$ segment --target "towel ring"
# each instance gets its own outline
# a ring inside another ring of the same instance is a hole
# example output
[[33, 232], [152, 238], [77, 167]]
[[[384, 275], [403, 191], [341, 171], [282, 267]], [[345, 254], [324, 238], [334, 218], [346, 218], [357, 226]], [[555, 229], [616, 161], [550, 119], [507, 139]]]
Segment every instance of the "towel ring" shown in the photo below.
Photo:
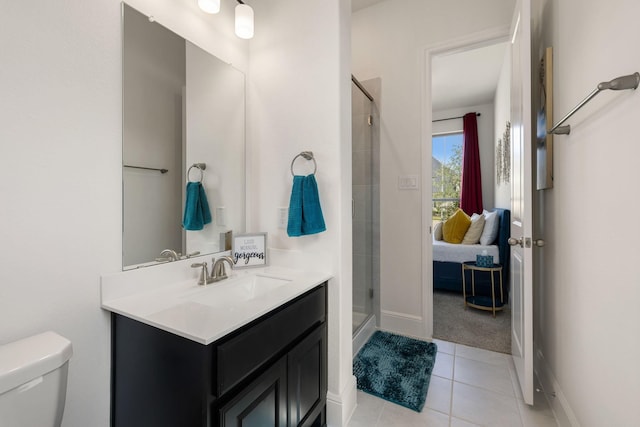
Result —
[[[206, 164], [204, 163], [194, 163], [193, 165], [189, 167], [187, 174], [187, 181], [190, 182], [202, 182], [203, 178], [203, 172], [206, 168]], [[190, 178], [190, 172], [194, 167], [200, 171], [200, 177], [199, 181], [191, 181]]]
[[295, 175], [294, 171], [293, 169], [295, 161], [300, 157], [302, 157], [307, 160], [312, 161], [314, 165], [314, 169], [313, 173], [315, 174], [317, 170], [317, 164], [312, 152], [310, 151], [303, 151], [294, 157], [291, 163], [291, 173], [294, 177]]

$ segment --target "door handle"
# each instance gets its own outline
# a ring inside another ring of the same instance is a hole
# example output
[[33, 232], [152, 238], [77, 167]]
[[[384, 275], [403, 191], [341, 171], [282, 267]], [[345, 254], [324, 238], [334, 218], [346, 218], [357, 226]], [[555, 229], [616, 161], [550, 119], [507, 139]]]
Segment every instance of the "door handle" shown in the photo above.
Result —
[[517, 246], [523, 247], [523, 238], [515, 239], [517, 238], [510, 237], [507, 242], [510, 246], [514, 246], [519, 245]]
[[535, 239], [537, 240], [533, 240], [533, 242], [532, 242], [534, 246], [541, 247], [545, 246], [545, 241], [542, 239]]
[[530, 248], [532, 244], [537, 247], [541, 247], [545, 246], [545, 242], [543, 239], [539, 239], [533, 240], [530, 238], [518, 238], [520, 239], [513, 238], [509, 238], [507, 242], [511, 246], [515, 246], [517, 245], [521, 247], [524, 247], [526, 242], [526, 248]]

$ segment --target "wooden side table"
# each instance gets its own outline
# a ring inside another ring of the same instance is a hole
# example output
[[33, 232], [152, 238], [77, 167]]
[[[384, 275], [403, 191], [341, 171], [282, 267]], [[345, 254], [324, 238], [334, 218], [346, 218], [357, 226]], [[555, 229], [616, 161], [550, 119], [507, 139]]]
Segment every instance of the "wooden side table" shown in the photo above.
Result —
[[[462, 273], [463, 295], [465, 304], [465, 308], [468, 306], [478, 309], [492, 311], [493, 316], [495, 319], [496, 311], [504, 310], [503, 291], [502, 266], [499, 264], [494, 264], [490, 267], [483, 267], [477, 266], [476, 262], [464, 262], [462, 265]], [[491, 297], [475, 295], [475, 271], [481, 271], [488, 272], [491, 276]], [[471, 271], [472, 292], [470, 296], [467, 296], [466, 291], [466, 282], [465, 273], [466, 269]], [[495, 296], [495, 281], [494, 277], [495, 273], [498, 273], [500, 286], [500, 301], [497, 303]]]

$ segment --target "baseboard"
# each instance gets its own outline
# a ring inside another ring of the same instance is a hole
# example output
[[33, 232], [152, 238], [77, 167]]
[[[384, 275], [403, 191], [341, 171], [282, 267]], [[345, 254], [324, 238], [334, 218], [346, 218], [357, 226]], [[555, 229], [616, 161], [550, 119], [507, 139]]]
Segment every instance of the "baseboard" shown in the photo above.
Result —
[[551, 369], [545, 360], [544, 355], [540, 348], [536, 347], [535, 352], [534, 371], [540, 382], [544, 395], [548, 402], [560, 427], [579, 427], [580, 424], [572, 409]]
[[358, 329], [356, 333], [353, 337], [352, 344], [352, 357], [355, 357], [365, 343], [366, 343], [376, 330], [376, 321], [375, 316], [370, 316], [364, 324]]
[[329, 392], [327, 394], [327, 427], [346, 427], [354, 412], [357, 404], [357, 385], [355, 376], [351, 375], [344, 388], [339, 395]]
[[424, 330], [425, 330], [422, 317], [384, 310], [381, 310], [381, 316], [380, 329], [407, 336], [425, 339], [429, 337], [424, 337]]

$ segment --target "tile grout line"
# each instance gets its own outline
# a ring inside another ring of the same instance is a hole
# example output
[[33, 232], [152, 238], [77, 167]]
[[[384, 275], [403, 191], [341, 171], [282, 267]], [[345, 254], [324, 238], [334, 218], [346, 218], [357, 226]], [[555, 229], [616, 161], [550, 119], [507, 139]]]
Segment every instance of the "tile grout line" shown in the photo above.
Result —
[[480, 390], [506, 398], [513, 399], [517, 401], [519, 400], [515, 395], [511, 395], [504, 392], [498, 391], [495, 390], [481, 385], [469, 383], [464, 381], [454, 381], [467, 386], [476, 389]]
[[449, 427], [451, 427], [452, 420], [453, 414], [452, 415], [453, 405], [453, 392], [454, 388], [455, 370], [456, 355], [457, 349], [457, 344], [454, 344], [453, 355], [452, 365], [451, 382], [450, 396], [449, 413]]

